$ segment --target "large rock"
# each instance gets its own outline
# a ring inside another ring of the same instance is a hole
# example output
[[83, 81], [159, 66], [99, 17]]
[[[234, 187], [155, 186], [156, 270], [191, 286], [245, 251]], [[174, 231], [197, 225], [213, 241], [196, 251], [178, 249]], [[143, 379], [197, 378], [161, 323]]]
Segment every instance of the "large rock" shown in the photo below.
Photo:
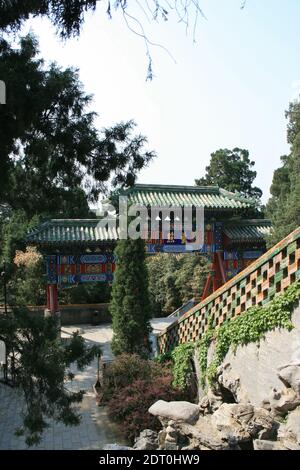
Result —
[[253, 417], [249, 423], [247, 428], [252, 437], [259, 437], [259, 439], [264, 440], [273, 439], [276, 433], [278, 425], [277, 425], [269, 411], [263, 408], [255, 408]]
[[[239, 345], [234, 351], [232, 347], [223, 360], [217, 379], [220, 385], [231, 392], [234, 397], [236, 402], [249, 402], [256, 407], [262, 407], [263, 401], [268, 398], [271, 391], [274, 387], [282, 393], [286, 386], [281, 379], [285, 379], [297, 394], [299, 383], [299, 373], [296, 369], [300, 363], [300, 309], [296, 308], [292, 316], [292, 321], [294, 328], [290, 331], [283, 328], [278, 328], [272, 331], [267, 332], [259, 342], [245, 345]], [[213, 353], [213, 346], [212, 353], [208, 358], [208, 364], [210, 364]], [[228, 400], [223, 400], [228, 403]]]
[[180, 424], [179, 427], [181, 433], [188, 437], [192, 444], [192, 448], [206, 448], [215, 450], [240, 449], [239, 444], [251, 441], [251, 437], [247, 429], [248, 424], [251, 420], [254, 414], [253, 407], [250, 405], [226, 404], [223, 403], [213, 414], [200, 416], [196, 424], [192, 426], [188, 424]]
[[188, 436], [193, 445], [196, 449], [195, 442], [198, 442], [198, 446], [204, 446], [208, 448], [216, 450], [233, 449], [238, 449], [244, 445], [249, 445], [253, 438], [258, 437], [261, 439], [272, 439], [275, 434], [275, 427], [273, 419], [267, 410], [260, 408], [256, 409], [250, 404], [233, 404], [223, 403], [213, 414], [200, 416], [196, 424], [192, 426], [183, 424], [179, 424], [180, 432]]
[[251, 405], [230, 404], [224, 403], [220, 407], [211, 417], [211, 421], [212, 423], [220, 433], [223, 439], [231, 443], [235, 442], [237, 444], [241, 442], [246, 442], [251, 440], [250, 434], [247, 430], [247, 425], [253, 416], [254, 412]]
[[286, 450], [295, 450], [299, 451], [300, 449], [300, 445], [296, 443], [293, 441], [287, 439], [283, 441], [280, 441], [285, 449]]
[[223, 400], [221, 396], [216, 394], [211, 388], [209, 388], [206, 395], [202, 397], [199, 404], [201, 412], [201, 413], [205, 414], [208, 413], [212, 413], [218, 409], [222, 404]]
[[282, 381], [287, 388], [291, 387], [298, 396], [300, 397], [300, 364], [288, 364], [279, 368], [278, 376], [281, 381]]
[[160, 418], [163, 418], [163, 420], [171, 420], [183, 422], [192, 423], [196, 421], [199, 415], [200, 411], [199, 406], [185, 401], [179, 401], [167, 402], [163, 400], [159, 400], [148, 409], [149, 413]]
[[184, 423], [180, 424], [180, 431], [183, 435], [187, 436], [192, 443], [194, 449], [204, 446], [209, 449], [218, 450], [223, 450], [230, 449], [230, 444], [224, 440], [221, 434], [211, 422], [211, 416], [201, 416], [195, 425], [192, 425]]
[[278, 430], [278, 438], [281, 443], [287, 448], [293, 450], [300, 450], [300, 408], [298, 408], [288, 414], [287, 420], [285, 424], [281, 424]]
[[222, 396], [222, 392], [224, 396], [226, 402], [226, 392], [231, 394], [234, 399], [235, 403], [248, 403], [249, 401], [248, 395], [241, 385], [240, 376], [237, 372], [232, 369], [230, 362], [226, 362], [218, 368], [218, 376], [217, 380], [219, 385], [221, 386], [220, 390]]
[[273, 389], [270, 399], [270, 403], [272, 410], [275, 415], [279, 415], [283, 416], [296, 408], [300, 405], [300, 396], [291, 388], [285, 388], [284, 390], [280, 391]]
[[286, 425], [286, 429], [290, 436], [299, 444], [300, 444], [300, 408], [298, 408], [293, 411], [289, 413]]
[[158, 449], [159, 444], [158, 443], [158, 433], [154, 431], [149, 429], [144, 429], [140, 434], [135, 440], [134, 449], [141, 450], [154, 450]]

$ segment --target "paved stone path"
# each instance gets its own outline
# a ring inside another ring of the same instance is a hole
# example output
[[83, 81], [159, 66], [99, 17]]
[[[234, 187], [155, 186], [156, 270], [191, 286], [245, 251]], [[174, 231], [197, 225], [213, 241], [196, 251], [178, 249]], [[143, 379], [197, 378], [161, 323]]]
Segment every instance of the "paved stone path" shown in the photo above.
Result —
[[[73, 370], [75, 377], [69, 388], [75, 391], [81, 389], [86, 391], [84, 398], [79, 407], [82, 417], [80, 425], [75, 427], [67, 427], [60, 423], [51, 422], [49, 428], [45, 431], [41, 443], [33, 449], [51, 450], [76, 449], [100, 449], [108, 443], [128, 444], [115, 425], [111, 423], [108, 418], [104, 407], [97, 406], [92, 388], [96, 380], [97, 361], [96, 359], [83, 371]], [[26, 449], [25, 438], [15, 436], [14, 431], [21, 423], [22, 400], [15, 390], [0, 383], [0, 449]], [[102, 359], [107, 362], [112, 359], [110, 344], [112, 337], [111, 325], [92, 326], [88, 325], [75, 326], [62, 327], [62, 337], [68, 337], [74, 331], [79, 330], [81, 335], [91, 344], [100, 344], [103, 352]], [[152, 323], [154, 335], [167, 326], [173, 320], [167, 319], [154, 319]]]
[[[95, 400], [92, 387], [96, 380], [97, 362], [96, 359], [83, 371], [73, 370], [75, 377], [69, 388], [74, 391], [82, 389], [86, 391], [85, 395], [82, 402], [79, 407], [82, 418], [79, 426], [71, 427], [58, 423], [52, 422], [44, 434], [41, 443], [33, 449], [59, 450], [66, 449], [101, 449], [105, 444], [115, 442], [126, 444], [125, 440], [114, 425], [110, 422], [103, 407], [98, 407]], [[25, 438], [15, 436], [14, 432], [17, 427], [21, 425], [21, 419], [22, 401], [18, 395], [17, 391], [1, 384], [0, 385], [0, 449], [26, 449]], [[110, 347], [110, 343], [112, 335], [111, 329], [109, 325], [105, 325], [100, 328], [88, 326], [62, 327], [62, 336], [67, 337], [74, 331], [79, 329], [80, 333], [90, 344], [97, 343], [101, 345], [103, 352], [103, 359], [108, 360], [112, 358]]]

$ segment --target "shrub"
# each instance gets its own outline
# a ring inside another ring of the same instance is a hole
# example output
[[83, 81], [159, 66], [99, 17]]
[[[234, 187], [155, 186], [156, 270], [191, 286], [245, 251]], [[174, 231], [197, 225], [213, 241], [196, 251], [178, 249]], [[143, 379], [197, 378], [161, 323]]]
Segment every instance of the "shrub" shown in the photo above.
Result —
[[103, 385], [104, 401], [108, 401], [112, 397], [121, 390], [129, 385], [136, 380], [139, 379], [146, 382], [150, 382], [155, 379], [155, 377], [166, 375], [170, 371], [167, 367], [152, 361], [146, 360], [135, 354], [129, 354], [125, 353], [120, 355], [105, 369], [103, 379]]
[[104, 373], [103, 382], [104, 401], [108, 402], [108, 411], [111, 418], [118, 423], [125, 434], [132, 442], [142, 429], [149, 428], [155, 430], [161, 429], [160, 423], [157, 418], [151, 416], [148, 412], [149, 407], [159, 399], [163, 399], [169, 401], [174, 400], [191, 399], [189, 390], [180, 390], [173, 386], [173, 378], [171, 362], [160, 363], [156, 361], [145, 360], [134, 354], [122, 354], [116, 358], [116, 360], [108, 366]]
[[162, 428], [159, 420], [148, 412], [149, 407], [159, 399], [170, 401], [187, 399], [186, 394], [179, 389], [175, 389], [172, 385], [173, 377], [170, 370], [167, 375], [165, 369], [162, 376], [158, 377], [151, 381], [147, 380], [139, 379], [134, 380], [131, 384], [120, 390], [109, 402], [108, 407], [108, 411], [111, 418], [120, 424], [121, 429], [129, 440], [133, 442], [135, 437], [144, 429], [158, 430]]

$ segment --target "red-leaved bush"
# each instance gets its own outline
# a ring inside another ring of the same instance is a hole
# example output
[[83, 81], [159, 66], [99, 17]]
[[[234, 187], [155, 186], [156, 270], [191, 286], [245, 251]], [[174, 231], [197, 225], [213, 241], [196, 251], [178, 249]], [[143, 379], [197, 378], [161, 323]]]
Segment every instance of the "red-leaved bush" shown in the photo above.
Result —
[[117, 422], [128, 439], [132, 441], [144, 429], [160, 430], [161, 426], [159, 420], [148, 412], [150, 406], [160, 399], [168, 401], [177, 400], [187, 400], [191, 401], [193, 398], [188, 391], [184, 391], [177, 389], [172, 386], [173, 379], [171, 363], [169, 362], [161, 363], [154, 361], [143, 359], [136, 354], [126, 354], [118, 355], [115, 360], [105, 368], [103, 376], [103, 402], [107, 404], [110, 417]]
[[148, 412], [149, 407], [159, 399], [168, 401], [189, 399], [185, 393], [179, 389], [175, 389], [172, 385], [173, 378], [171, 373], [157, 377], [153, 381], [138, 379], [134, 380], [131, 384], [118, 391], [109, 402], [108, 407], [109, 414], [112, 419], [118, 422], [121, 428], [129, 440], [133, 442], [134, 438], [144, 429], [160, 430], [161, 426], [159, 420]]

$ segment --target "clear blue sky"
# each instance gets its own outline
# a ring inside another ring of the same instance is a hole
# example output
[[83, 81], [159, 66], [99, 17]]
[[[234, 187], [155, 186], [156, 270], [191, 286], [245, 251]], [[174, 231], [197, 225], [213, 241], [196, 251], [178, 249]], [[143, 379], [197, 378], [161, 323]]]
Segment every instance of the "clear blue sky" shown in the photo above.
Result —
[[187, 36], [183, 25], [171, 20], [160, 25], [144, 23], [149, 38], [166, 47], [176, 60], [176, 64], [163, 49], [151, 48], [155, 77], [152, 82], [145, 82], [147, 63], [143, 41], [127, 29], [120, 15], [116, 15], [112, 21], [106, 19], [104, 5], [93, 15], [89, 15], [80, 38], [62, 43], [47, 20], [36, 19], [26, 24], [23, 33], [31, 28], [39, 36], [41, 54], [46, 60], [54, 61], [65, 67], [71, 65], [80, 68], [80, 77], [87, 92], [94, 94], [93, 109], [99, 113], [98, 128], [123, 120], [134, 119], [138, 124], [138, 130], [148, 136], [150, 148], [156, 150], [158, 157], [139, 175], [139, 183], [193, 184], [195, 179], [203, 174], [212, 152], [221, 147], [232, 148], [236, 146], [249, 149], [252, 158], [255, 162], [258, 175], [256, 184], [264, 190], [264, 201], [268, 198], [273, 170], [279, 166], [281, 154], [287, 153], [285, 109], [300, 89], [300, 36], [299, 32], [300, 0], [247, 0], [245, 10], [240, 10], [241, 0], [199, 0], [208, 20], [199, 18], [196, 35], [197, 43], [193, 45], [191, 29]]

